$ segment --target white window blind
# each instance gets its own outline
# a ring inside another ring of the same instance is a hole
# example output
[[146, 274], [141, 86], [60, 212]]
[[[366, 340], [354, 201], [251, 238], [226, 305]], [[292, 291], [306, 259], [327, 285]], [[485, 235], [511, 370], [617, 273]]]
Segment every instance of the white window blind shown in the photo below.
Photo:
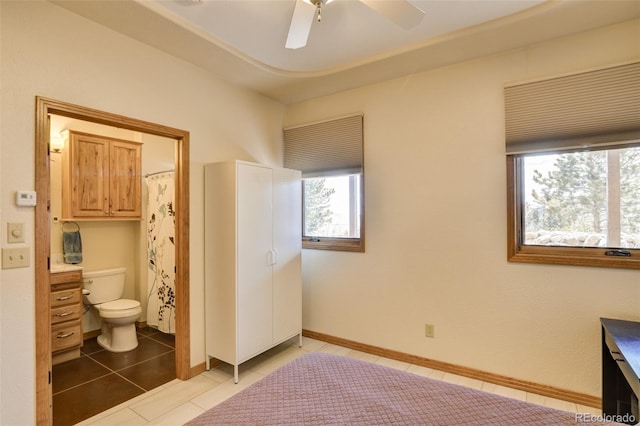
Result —
[[361, 173], [363, 168], [363, 114], [284, 129], [284, 163], [285, 167], [302, 171], [303, 177], [325, 176], [339, 174]]
[[622, 65], [550, 79], [506, 87], [504, 92], [505, 98], [506, 152], [511, 154], [584, 148], [631, 143], [640, 141], [640, 61]]

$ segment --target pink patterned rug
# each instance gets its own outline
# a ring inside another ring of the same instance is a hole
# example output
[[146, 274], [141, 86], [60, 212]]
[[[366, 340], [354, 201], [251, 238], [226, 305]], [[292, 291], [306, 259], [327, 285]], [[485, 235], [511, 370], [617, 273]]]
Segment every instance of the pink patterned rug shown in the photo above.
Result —
[[541, 406], [419, 376], [383, 366], [343, 357], [320, 353], [311, 353], [295, 360], [187, 423], [190, 426], [214, 425], [461, 425], [574, 425], [582, 421], [592, 422], [598, 418], [592, 417], [581, 419], [575, 414]]

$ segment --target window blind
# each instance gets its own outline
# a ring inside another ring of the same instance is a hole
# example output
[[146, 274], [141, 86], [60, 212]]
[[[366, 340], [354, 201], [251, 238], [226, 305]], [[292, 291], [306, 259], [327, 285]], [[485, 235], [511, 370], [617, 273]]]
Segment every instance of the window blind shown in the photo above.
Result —
[[337, 174], [361, 173], [363, 168], [363, 114], [284, 129], [284, 163], [285, 167], [302, 171], [303, 177], [310, 177]]
[[561, 150], [616, 145], [640, 141], [640, 61], [612, 67], [540, 81], [506, 87], [504, 93], [505, 99], [506, 153], [510, 154]]

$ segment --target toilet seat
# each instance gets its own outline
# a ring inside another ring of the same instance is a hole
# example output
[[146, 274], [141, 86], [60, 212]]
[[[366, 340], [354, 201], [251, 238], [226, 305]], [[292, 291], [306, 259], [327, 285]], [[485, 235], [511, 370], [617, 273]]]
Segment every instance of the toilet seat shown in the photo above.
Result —
[[98, 305], [97, 304], [101, 318], [121, 318], [134, 315], [138, 315], [142, 312], [141, 306], [139, 301], [127, 299], [119, 299]]

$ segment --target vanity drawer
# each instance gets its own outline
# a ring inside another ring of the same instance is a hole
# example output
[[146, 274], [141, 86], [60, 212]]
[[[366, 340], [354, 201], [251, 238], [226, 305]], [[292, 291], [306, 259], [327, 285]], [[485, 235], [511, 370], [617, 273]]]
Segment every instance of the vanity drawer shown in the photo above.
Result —
[[81, 305], [82, 290], [79, 288], [74, 289], [52, 292], [50, 295], [51, 303], [51, 309], [61, 306], [71, 304], [76, 304]]
[[66, 323], [52, 326], [51, 333], [51, 350], [54, 352], [65, 349], [82, 345], [82, 338], [81, 323], [78, 321], [71, 323]]
[[69, 284], [76, 285], [80, 286], [82, 281], [82, 271], [71, 271], [67, 272], [52, 273], [50, 276], [50, 284], [52, 285], [52, 289], [54, 289], [54, 285], [59, 284]]
[[68, 306], [64, 306], [51, 309], [51, 324], [57, 324], [63, 322], [75, 320], [79, 320], [81, 317], [81, 313], [82, 307], [78, 304]]

